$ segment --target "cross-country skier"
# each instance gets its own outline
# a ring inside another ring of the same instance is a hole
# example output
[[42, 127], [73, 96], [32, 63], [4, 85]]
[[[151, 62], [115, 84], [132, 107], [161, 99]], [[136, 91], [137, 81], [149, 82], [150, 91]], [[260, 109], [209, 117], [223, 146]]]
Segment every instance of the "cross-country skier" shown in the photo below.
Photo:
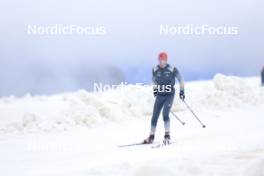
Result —
[[153, 143], [155, 137], [155, 133], [158, 119], [161, 111], [163, 107], [162, 115], [163, 114], [164, 127], [165, 129], [164, 144], [169, 144], [170, 142], [170, 122], [169, 115], [173, 102], [175, 93], [175, 89], [174, 87], [175, 83], [175, 79], [176, 77], [180, 84], [180, 92], [179, 96], [181, 100], [185, 100], [184, 85], [183, 79], [179, 72], [177, 68], [173, 67], [167, 63], [168, 58], [167, 53], [164, 52], [160, 53], [158, 57], [159, 61], [159, 65], [155, 66], [152, 71], [152, 76], [154, 96], [156, 98], [155, 100], [153, 113], [151, 121], [151, 128], [149, 137], [142, 143], [149, 144]]
[[263, 65], [261, 73], [261, 85], [264, 86], [264, 65]]

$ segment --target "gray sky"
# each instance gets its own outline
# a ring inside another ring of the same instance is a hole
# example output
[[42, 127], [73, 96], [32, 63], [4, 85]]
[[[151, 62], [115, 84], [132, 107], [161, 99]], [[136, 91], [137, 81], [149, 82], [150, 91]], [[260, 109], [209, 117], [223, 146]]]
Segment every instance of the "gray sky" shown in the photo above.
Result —
[[[0, 95], [22, 95], [28, 92], [35, 94], [46, 94], [83, 88], [88, 90], [94, 81], [100, 81], [112, 83], [117, 83], [121, 81], [136, 82], [150, 82], [150, 70], [157, 60], [157, 54], [161, 51], [168, 51], [170, 63], [179, 67], [187, 80], [202, 79], [208, 79], [218, 72], [242, 76], [249, 76], [258, 74], [261, 67], [264, 62], [263, 56], [264, 52], [262, 48], [264, 40], [262, 33], [264, 29], [263, 18], [263, 2], [259, 0], [223, 0], [218, 2], [207, 0], [198, 1], [154, 0], [135, 0], [130, 2], [119, 0], [99, 0], [95, 1], [79, 0], [47, 0], [43, 1], [37, 0], [12, 0], [6, 1], [0, 0]], [[102, 25], [106, 26], [107, 36], [64, 36], [60, 35], [54, 36], [33, 36], [27, 34], [27, 26], [29, 25], [45, 25], [64, 24], [87, 25]], [[213, 26], [239, 26], [239, 35], [233, 36], [183, 36], [159, 36], [159, 24], [178, 25], [184, 25], [188, 24], [201, 25], [205, 24]]]

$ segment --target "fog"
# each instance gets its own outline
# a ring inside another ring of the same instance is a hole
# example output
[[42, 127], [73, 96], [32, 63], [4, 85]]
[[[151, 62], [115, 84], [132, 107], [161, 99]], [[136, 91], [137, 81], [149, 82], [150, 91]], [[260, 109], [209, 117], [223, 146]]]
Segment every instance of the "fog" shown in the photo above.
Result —
[[[264, 40], [262, 33], [264, 29], [263, 18], [263, 2], [259, 0], [236, 0], [232, 1], [224, 0], [217, 2], [208, 0], [196, 1], [185, 1], [165, 0], [161, 1], [149, 0], [144, 1], [136, 0], [129, 2], [118, 0], [109, 1], [105, 0], [90, 1], [80, 0], [52, 0], [41, 1], [37, 0], [12, 0], [6, 1], [0, 0], [0, 96], [15, 95], [20, 96], [27, 93], [38, 94], [48, 94], [81, 89], [91, 90], [94, 82], [117, 84], [123, 81], [130, 83], [140, 82], [149, 83], [151, 75], [151, 67], [157, 63], [157, 56], [160, 51], [166, 51], [169, 55], [169, 62], [179, 68], [186, 80], [209, 79], [216, 73], [221, 72], [227, 74], [242, 76], [253, 76], [258, 74], [264, 62], [263, 56], [264, 52], [262, 48]], [[27, 31], [27, 25], [55, 25], [53, 24], [96, 25], [103, 25], [106, 29], [106, 35], [98, 36], [70, 35], [55, 35], [51, 36], [29, 35]], [[222, 35], [218, 36], [206, 35], [199, 36], [189, 35], [180, 35], [170, 36], [159, 35], [160, 24], [177, 25], [192, 24], [197, 25], [236, 26], [240, 29], [238, 35]]]

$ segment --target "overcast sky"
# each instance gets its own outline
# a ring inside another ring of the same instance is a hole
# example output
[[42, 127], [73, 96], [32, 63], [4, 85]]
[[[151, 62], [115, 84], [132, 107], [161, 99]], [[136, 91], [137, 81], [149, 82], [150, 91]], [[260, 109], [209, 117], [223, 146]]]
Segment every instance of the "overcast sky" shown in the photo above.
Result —
[[[264, 23], [263, 0], [227, 0], [217, 1], [203, 0], [199, 1], [187, 0], [183, 1], [169, 0], [135, 0], [130, 2], [121, 0], [98, 0], [94, 1], [80, 0], [0, 0], [0, 95], [22, 95], [28, 92], [35, 94], [47, 94], [82, 89], [91, 89], [93, 81], [101, 81], [111, 83], [118, 83], [123, 80], [131, 83], [140, 82], [149, 83], [151, 75], [151, 67], [157, 63], [157, 56], [160, 51], [168, 51], [170, 63], [178, 67], [184, 76], [186, 80], [209, 79], [215, 74], [219, 72], [232, 75], [245, 76], [257, 75], [264, 63], [263, 39]], [[66, 35], [42, 36], [28, 35], [27, 30], [28, 25], [55, 25], [53, 24], [74, 25], [102, 25], [106, 27], [106, 35], [100, 36]], [[236, 26], [240, 29], [238, 35], [226, 35], [218, 36], [204, 35], [200, 36], [190, 35], [160, 35], [160, 24], [167, 24], [173, 26], [192, 24], [196, 25], [225, 26]]]

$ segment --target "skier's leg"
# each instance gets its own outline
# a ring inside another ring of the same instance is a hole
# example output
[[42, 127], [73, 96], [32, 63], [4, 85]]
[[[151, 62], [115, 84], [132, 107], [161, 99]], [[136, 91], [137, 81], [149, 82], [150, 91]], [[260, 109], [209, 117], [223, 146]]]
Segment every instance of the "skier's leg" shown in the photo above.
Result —
[[164, 123], [165, 133], [169, 133], [170, 131], [170, 120], [169, 115], [171, 108], [173, 104], [174, 96], [174, 94], [168, 96], [167, 95], [164, 103], [163, 112], [163, 117]]
[[143, 141], [144, 144], [149, 144], [153, 143], [155, 136], [156, 127], [157, 123], [160, 113], [161, 110], [164, 102], [164, 98], [161, 96], [157, 95], [154, 105], [153, 113], [151, 121], [151, 125], [150, 134], [148, 138]]
[[150, 134], [154, 135], [156, 130], [157, 123], [160, 113], [161, 110], [164, 102], [164, 97], [162, 96], [157, 95], [154, 105], [153, 113], [151, 121], [151, 129]]

